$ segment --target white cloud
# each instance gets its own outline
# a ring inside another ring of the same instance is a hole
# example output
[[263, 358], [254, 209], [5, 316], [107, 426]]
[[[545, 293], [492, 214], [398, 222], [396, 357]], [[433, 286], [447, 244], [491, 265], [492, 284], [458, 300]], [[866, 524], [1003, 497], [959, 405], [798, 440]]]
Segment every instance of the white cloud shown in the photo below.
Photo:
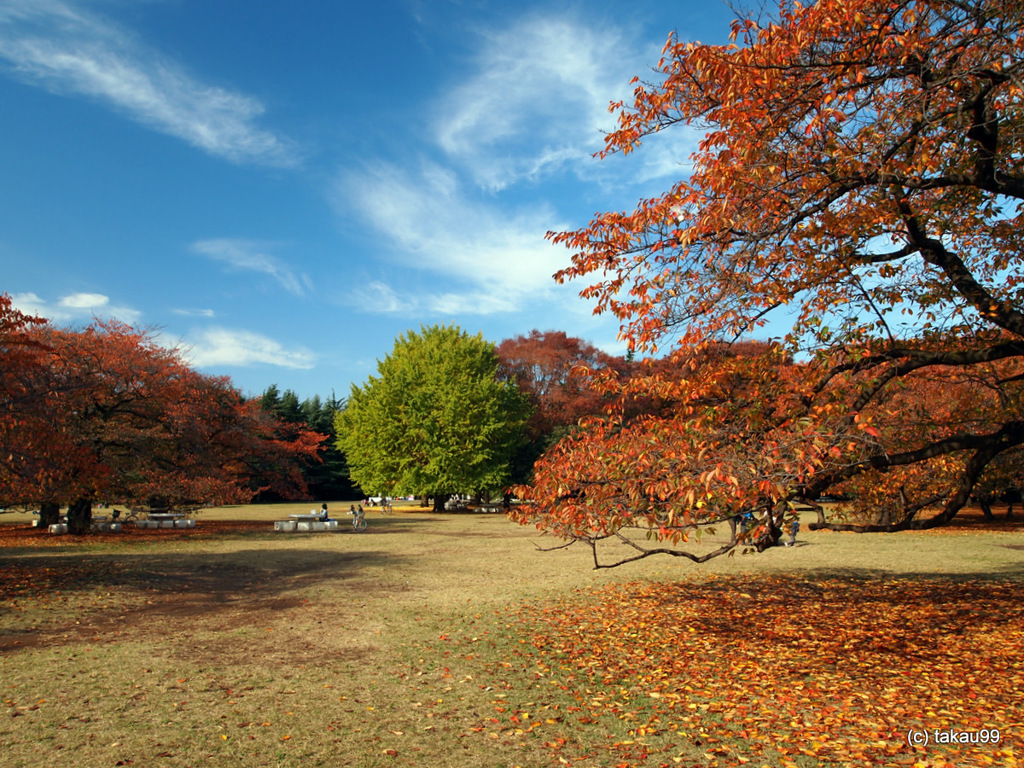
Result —
[[44, 317], [56, 323], [67, 323], [79, 321], [90, 321], [95, 318], [117, 319], [130, 325], [137, 324], [143, 313], [130, 307], [111, 305], [109, 298], [102, 294], [81, 292], [61, 297], [55, 304], [40, 298], [37, 294], [30, 292], [11, 295], [12, 302], [15, 307], [26, 314]]
[[[659, 55], [661, 40], [643, 40], [625, 29], [584, 22], [573, 17], [532, 15], [503, 29], [479, 34], [478, 49], [465, 81], [454, 84], [432, 109], [433, 142], [444, 151], [438, 161], [366, 164], [361, 170], [344, 170], [339, 179], [337, 204], [345, 216], [354, 211], [390, 248], [382, 252], [403, 266], [445, 278], [440, 290], [422, 291], [403, 289], [404, 276], [388, 280], [378, 311], [389, 312], [486, 315], [515, 312], [532, 305], [590, 316], [592, 307], [577, 298], [581, 285], [557, 286], [551, 276], [569, 264], [568, 251], [545, 240], [545, 233], [573, 228], [556, 210], [564, 202], [553, 195], [578, 194], [578, 182], [630, 187], [679, 177], [697, 141], [696, 133], [683, 129], [652, 137], [626, 164], [614, 157], [600, 164], [591, 155], [603, 147], [603, 131], [614, 127], [614, 116], [606, 111], [610, 100], [629, 97], [631, 76], [646, 72]], [[535, 181], [554, 182], [548, 200], [516, 207], [516, 186]]]
[[305, 347], [286, 348], [280, 343], [270, 338], [253, 332], [214, 327], [206, 329], [193, 335], [191, 342], [183, 342], [180, 352], [186, 361], [197, 367], [239, 366], [243, 367], [262, 364], [294, 369], [310, 369], [314, 367], [315, 355]]
[[556, 289], [551, 275], [565, 264], [564, 250], [545, 241], [544, 232], [560, 227], [552, 212], [545, 208], [536, 208], [509, 215], [484, 203], [469, 200], [463, 195], [453, 174], [430, 163], [415, 174], [388, 164], [361, 173], [349, 172], [343, 176], [338, 187], [345, 206], [354, 206], [371, 227], [390, 240], [395, 258], [406, 266], [434, 273], [448, 280], [451, 288], [441, 293], [399, 299], [393, 288], [378, 284], [386, 311], [397, 311], [400, 306], [449, 314], [455, 312], [481, 314], [514, 311], [528, 295], [533, 300]]
[[602, 147], [603, 132], [613, 127], [613, 117], [606, 111], [610, 100], [629, 94], [629, 78], [650, 66], [650, 57], [657, 49], [646, 50], [614, 27], [594, 28], [568, 17], [532, 16], [506, 29], [482, 34], [474, 73], [467, 81], [453, 88], [437, 108], [436, 141], [449, 156], [466, 166], [478, 184], [495, 191], [521, 180], [565, 169], [593, 165], [591, 155]]
[[58, 305], [72, 311], [80, 309], [94, 310], [98, 308], [102, 308], [109, 305], [109, 299], [106, 295], [91, 293], [78, 293], [60, 298]]
[[18, 77], [59, 94], [74, 93], [98, 99], [146, 126], [179, 138], [215, 156], [235, 162], [253, 162], [284, 166], [298, 163], [298, 153], [288, 140], [257, 126], [256, 121], [264, 111], [263, 105], [253, 97], [202, 82], [187, 72], [181, 65], [135, 39], [132, 35], [105, 18], [85, 12], [71, 2], [60, 0], [6, 0], [0, 11], [0, 58], [7, 60]]
[[211, 318], [215, 317], [215, 311], [211, 309], [198, 309], [180, 308], [172, 310], [175, 314], [188, 317], [194, 317]]
[[285, 263], [267, 252], [275, 244], [241, 239], [211, 239], [194, 242], [190, 248], [195, 252], [228, 264], [234, 269], [259, 272], [269, 275], [279, 282], [284, 288], [295, 295], [300, 296], [312, 288], [308, 276], [295, 274]]
[[644, 140], [642, 150], [630, 156], [627, 170], [613, 159], [600, 162], [592, 156], [604, 148], [604, 134], [616, 127], [616, 116], [607, 110], [613, 100], [631, 101], [634, 86], [629, 82], [633, 76], [656, 80], [651, 68], [658, 59], [665, 38], [643, 38], [628, 27], [594, 23], [569, 15], [534, 15], [501, 30], [480, 32], [469, 78], [453, 86], [437, 103], [432, 121], [437, 145], [481, 187], [496, 192], [523, 181], [531, 181], [567, 171], [589, 180], [616, 185], [641, 183], [665, 177], [678, 178], [688, 172], [689, 156], [695, 151], [703, 132], [683, 125]]
[[372, 311], [380, 314], [389, 314], [402, 312], [408, 309], [407, 305], [391, 287], [384, 282], [373, 280], [359, 290], [358, 304]]

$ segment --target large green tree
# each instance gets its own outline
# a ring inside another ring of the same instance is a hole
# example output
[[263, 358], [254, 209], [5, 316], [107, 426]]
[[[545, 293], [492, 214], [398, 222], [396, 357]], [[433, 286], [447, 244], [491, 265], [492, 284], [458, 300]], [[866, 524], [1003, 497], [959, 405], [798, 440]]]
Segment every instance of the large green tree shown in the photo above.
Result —
[[529, 410], [528, 402], [512, 381], [497, 380], [498, 359], [493, 344], [453, 326], [431, 326], [399, 337], [391, 354], [378, 363], [378, 373], [361, 386], [354, 385], [346, 407], [337, 417], [338, 446], [347, 455], [353, 478], [368, 493], [433, 495], [438, 510], [450, 494], [496, 490], [507, 483], [511, 456], [521, 442]]

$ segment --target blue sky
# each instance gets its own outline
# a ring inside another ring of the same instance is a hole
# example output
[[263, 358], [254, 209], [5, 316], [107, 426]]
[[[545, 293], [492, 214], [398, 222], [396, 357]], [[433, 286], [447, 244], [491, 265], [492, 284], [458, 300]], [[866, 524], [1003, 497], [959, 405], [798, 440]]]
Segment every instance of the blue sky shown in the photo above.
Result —
[[363, 382], [400, 333], [424, 324], [453, 323], [496, 342], [534, 330], [563, 330], [618, 354], [617, 325], [576, 296], [583, 285], [557, 286], [550, 275], [568, 263], [569, 252], [544, 241], [546, 231], [584, 226], [596, 211], [627, 209], [680, 176], [698, 137], [683, 131], [663, 134], [627, 159], [595, 160], [603, 132], [614, 125], [606, 104], [631, 93], [630, 77], [648, 74], [671, 30], [682, 38], [724, 43], [734, 14], [718, 2], [646, 0], [559, 3], [387, 0], [373, 4], [314, 0], [0, 0], [0, 287], [21, 309], [69, 326], [106, 316], [154, 330], [165, 345], [182, 347], [195, 368], [228, 377], [245, 393], [258, 394], [271, 384], [307, 395], [347, 395], [350, 384]]

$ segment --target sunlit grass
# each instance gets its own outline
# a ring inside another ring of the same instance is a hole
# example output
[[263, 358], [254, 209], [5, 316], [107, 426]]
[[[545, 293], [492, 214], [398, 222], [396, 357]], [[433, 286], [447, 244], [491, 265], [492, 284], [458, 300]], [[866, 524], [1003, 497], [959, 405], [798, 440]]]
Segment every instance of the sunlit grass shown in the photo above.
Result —
[[[246, 534], [191, 540], [110, 538], [99, 543], [55, 537], [39, 546], [0, 549], [4, 594], [0, 607], [0, 762], [5, 766], [284, 766], [545, 766], [558, 763], [557, 739], [569, 731], [596, 757], [582, 765], [620, 764], [622, 754], [606, 750], [607, 742], [628, 740], [635, 723], [609, 718], [597, 729], [579, 721], [577, 692], [538, 676], [520, 620], [522, 604], [542, 605], [623, 581], [656, 581], [766, 574], [806, 578], [946, 575], [961, 578], [1020, 577], [1020, 533], [857, 535], [802, 532], [800, 547], [716, 560], [704, 566], [657, 558], [612, 571], [591, 571], [589, 552], [576, 548], [541, 553], [536, 546], [554, 543], [497, 515], [435, 515], [411, 505], [386, 518], [371, 508], [367, 533], [275, 534], [270, 521], [310, 509], [308, 503], [204, 510], [199, 522], [243, 518], [267, 523]], [[704, 765], [701, 750], [682, 738], [679, 752]], [[331, 514], [341, 520], [348, 503], [331, 503]]]

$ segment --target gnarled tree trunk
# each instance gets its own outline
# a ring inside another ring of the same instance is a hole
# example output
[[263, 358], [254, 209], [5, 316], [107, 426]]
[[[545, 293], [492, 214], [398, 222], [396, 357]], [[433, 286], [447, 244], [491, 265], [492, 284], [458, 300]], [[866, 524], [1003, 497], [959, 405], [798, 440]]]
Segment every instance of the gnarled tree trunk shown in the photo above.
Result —
[[91, 528], [92, 516], [92, 503], [90, 499], [85, 498], [81, 498], [74, 501], [68, 509], [67, 518], [68, 529], [69, 533], [81, 535], [89, 532]]
[[37, 526], [40, 531], [46, 532], [49, 526], [60, 522], [60, 505], [56, 502], [45, 502], [40, 505], [39, 516]]

